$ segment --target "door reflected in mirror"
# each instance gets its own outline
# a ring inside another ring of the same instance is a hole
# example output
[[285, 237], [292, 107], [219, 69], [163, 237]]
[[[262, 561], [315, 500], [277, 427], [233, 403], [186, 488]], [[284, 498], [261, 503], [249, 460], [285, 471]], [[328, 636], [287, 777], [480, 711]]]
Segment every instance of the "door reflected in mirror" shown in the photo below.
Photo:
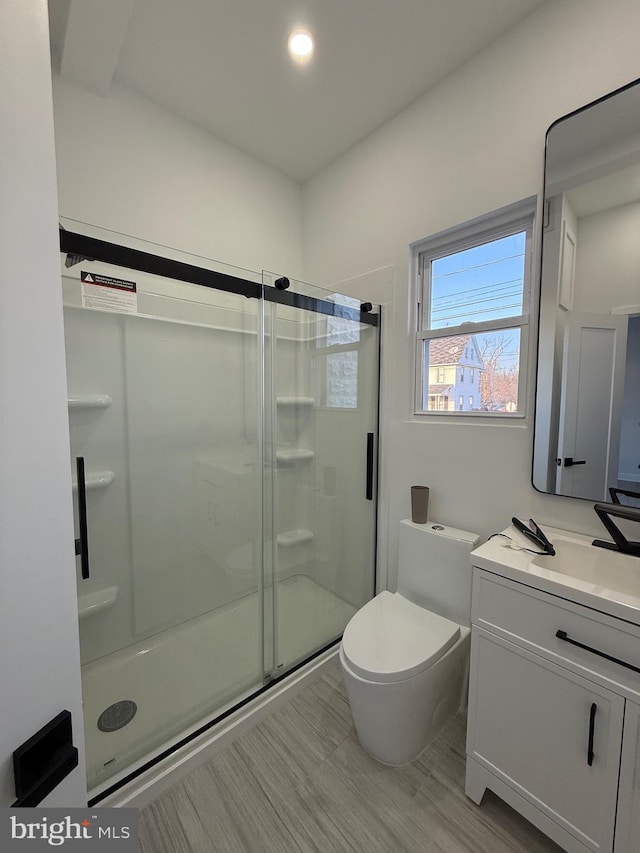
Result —
[[555, 122], [547, 131], [546, 144], [538, 370], [533, 470], [533, 484], [539, 491], [593, 500], [612, 500], [611, 489], [640, 494], [640, 80]]

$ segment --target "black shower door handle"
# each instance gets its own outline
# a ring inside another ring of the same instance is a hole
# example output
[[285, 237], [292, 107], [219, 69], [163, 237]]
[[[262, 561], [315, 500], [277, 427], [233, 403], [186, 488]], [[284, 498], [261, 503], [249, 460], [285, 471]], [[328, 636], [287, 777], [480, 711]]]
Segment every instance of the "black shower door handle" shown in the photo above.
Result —
[[366, 500], [373, 501], [373, 483], [374, 461], [374, 433], [370, 432], [367, 436], [366, 467]]
[[85, 468], [84, 457], [76, 457], [77, 488], [78, 492], [78, 508], [79, 538], [75, 540], [75, 554], [81, 558], [81, 574], [83, 579], [90, 578], [89, 567], [88, 538], [86, 496]]

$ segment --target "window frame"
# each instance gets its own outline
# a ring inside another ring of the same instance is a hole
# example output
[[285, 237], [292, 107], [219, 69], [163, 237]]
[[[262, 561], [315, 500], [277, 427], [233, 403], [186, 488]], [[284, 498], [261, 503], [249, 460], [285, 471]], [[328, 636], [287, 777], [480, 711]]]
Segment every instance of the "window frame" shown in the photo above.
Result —
[[[536, 198], [530, 198], [416, 242], [411, 246], [415, 301], [416, 342], [414, 354], [414, 416], [439, 417], [450, 415], [456, 420], [467, 418], [518, 420], [522, 421], [527, 416], [533, 313], [535, 309], [535, 284], [533, 278], [533, 263]], [[424, 382], [424, 365], [423, 356], [425, 341], [463, 334], [479, 334], [487, 332], [498, 332], [503, 329], [520, 329], [520, 352], [518, 374], [518, 394], [519, 410], [515, 412], [465, 411], [446, 411], [422, 409]], [[525, 240], [522, 313], [508, 318], [464, 323], [439, 329], [429, 329], [430, 289], [431, 284], [430, 265], [432, 261], [522, 231], [526, 233]]]

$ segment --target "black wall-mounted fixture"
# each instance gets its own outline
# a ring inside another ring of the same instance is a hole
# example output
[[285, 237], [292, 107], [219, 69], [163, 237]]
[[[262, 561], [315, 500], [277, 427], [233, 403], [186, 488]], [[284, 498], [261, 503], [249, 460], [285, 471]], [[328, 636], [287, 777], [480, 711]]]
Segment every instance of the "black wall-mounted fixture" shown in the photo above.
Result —
[[372, 303], [368, 302], [365, 302], [360, 305], [360, 311], [365, 313], [369, 313], [372, 309], [373, 307]]
[[274, 283], [276, 289], [281, 290], [285, 290], [289, 288], [290, 284], [290, 280], [286, 277], [281, 277], [276, 279]]
[[594, 510], [612, 538], [613, 542], [594, 539], [592, 545], [635, 556], [640, 557], [640, 541], [629, 541], [613, 521], [612, 517], [640, 523], [640, 509], [615, 503], [595, 503]]
[[[93, 263], [94, 259], [84, 256], [79, 254], [67, 253], [65, 259], [65, 267], [69, 268], [79, 263], [84, 262], [89, 262]], [[67, 230], [60, 223], [59, 227], [61, 231]]]
[[36, 807], [78, 764], [78, 749], [72, 745], [72, 721], [70, 711], [64, 710], [15, 750], [13, 754], [14, 777], [17, 799], [11, 807]]
[[[622, 505], [633, 506], [640, 507], [640, 492], [638, 491], [623, 489], [615, 487], [610, 487], [609, 491], [612, 503]], [[632, 502], [630, 503], [626, 500], [627, 499]], [[623, 499], [621, 501], [621, 495]]]

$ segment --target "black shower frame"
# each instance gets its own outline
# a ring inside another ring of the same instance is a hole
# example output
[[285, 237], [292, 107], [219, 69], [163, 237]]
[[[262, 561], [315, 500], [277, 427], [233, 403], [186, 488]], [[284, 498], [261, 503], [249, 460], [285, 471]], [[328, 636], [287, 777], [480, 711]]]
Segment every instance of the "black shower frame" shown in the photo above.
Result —
[[287, 290], [282, 290], [228, 274], [160, 256], [60, 228], [60, 251], [88, 262], [97, 261], [171, 279], [232, 293], [276, 303], [374, 326], [379, 326], [379, 315]]
[[[60, 227], [60, 252], [78, 257], [78, 262], [101, 262], [171, 279], [272, 302], [361, 323], [376, 327], [380, 327], [380, 315], [286, 290], [282, 290], [228, 274], [156, 255], [67, 230]], [[88, 807], [95, 806], [144, 773], [267, 692], [317, 657], [335, 647], [338, 640], [333, 640], [290, 668], [284, 673], [271, 679], [256, 690], [175, 743], [143, 763], [88, 801]], [[379, 444], [372, 433], [367, 433], [367, 471], [366, 500], [376, 500], [379, 465]], [[379, 436], [380, 414], [378, 405], [375, 436]], [[377, 542], [377, 511], [374, 518], [374, 535]], [[378, 388], [380, 385], [380, 353], [378, 349]], [[377, 575], [374, 556], [374, 594]]]

